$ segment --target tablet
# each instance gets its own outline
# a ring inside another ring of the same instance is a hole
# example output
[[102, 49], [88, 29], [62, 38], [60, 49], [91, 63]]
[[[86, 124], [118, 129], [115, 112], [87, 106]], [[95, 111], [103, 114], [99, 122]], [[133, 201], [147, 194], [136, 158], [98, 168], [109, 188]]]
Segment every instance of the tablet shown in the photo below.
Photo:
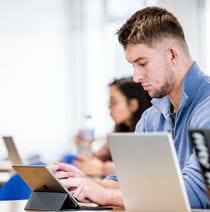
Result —
[[[54, 174], [47, 166], [43, 165], [16, 165], [17, 164], [13, 165], [14, 169], [26, 183], [33, 191], [31, 196], [28, 202], [30, 202], [26, 208], [24, 209], [31, 209], [31, 205], [33, 205], [34, 209], [38, 209], [34, 207], [38, 204], [33, 203], [33, 200], [38, 198], [34, 198], [33, 195], [39, 195], [39, 199], [43, 199], [45, 195], [44, 196], [45, 192], [49, 196], [53, 196], [48, 194], [53, 194], [55, 196], [54, 194], [58, 193], [57, 197], [59, 198], [60, 193], [61, 194], [65, 194], [70, 202], [66, 205], [68, 209], [99, 210], [105, 210], [103, 209], [109, 210], [113, 209], [112, 207], [108, 207], [98, 206], [97, 204], [93, 203], [82, 203], [76, 200], [67, 189], [63, 186], [59, 180]], [[48, 208], [50, 204], [54, 204], [55, 200], [50, 201], [50, 202], [47, 201], [42, 204], [45, 204], [42, 209], [44, 208], [45, 210], [45, 207], [46, 203]], [[50, 208], [51, 209], [61, 209], [56, 205]], [[41, 204], [43, 203], [38, 203]]]
[[51, 172], [47, 166], [43, 165], [13, 165], [14, 170], [16, 171], [25, 182], [33, 191], [38, 192], [51, 192], [66, 193], [69, 197], [71, 201], [75, 208], [79, 208], [79, 204], [77, 201], [68, 191], [60, 182], [56, 176]]

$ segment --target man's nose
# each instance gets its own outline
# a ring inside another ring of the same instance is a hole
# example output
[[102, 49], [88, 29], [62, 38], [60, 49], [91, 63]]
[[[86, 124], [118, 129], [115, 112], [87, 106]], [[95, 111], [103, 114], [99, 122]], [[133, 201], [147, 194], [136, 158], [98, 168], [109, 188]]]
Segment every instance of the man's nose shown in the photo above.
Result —
[[134, 68], [133, 77], [134, 82], [138, 82], [136, 83], [142, 82], [143, 78], [143, 76], [142, 71], [136, 68]]

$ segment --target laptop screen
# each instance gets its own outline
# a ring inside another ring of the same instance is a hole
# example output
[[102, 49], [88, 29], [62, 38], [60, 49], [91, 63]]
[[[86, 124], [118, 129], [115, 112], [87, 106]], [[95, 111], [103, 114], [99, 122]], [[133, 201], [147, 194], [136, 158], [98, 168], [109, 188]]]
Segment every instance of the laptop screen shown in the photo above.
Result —
[[177, 157], [176, 152], [171, 135], [165, 132], [153, 132], [149, 133], [114, 133], [108, 135], [108, 139], [112, 156], [119, 181], [123, 199], [125, 205], [126, 211], [189, 211], [190, 209], [189, 203]]
[[12, 163], [13, 164], [22, 164], [22, 161], [17, 149], [13, 139], [11, 136], [4, 136], [3, 139], [8, 152], [8, 155], [9, 159]]

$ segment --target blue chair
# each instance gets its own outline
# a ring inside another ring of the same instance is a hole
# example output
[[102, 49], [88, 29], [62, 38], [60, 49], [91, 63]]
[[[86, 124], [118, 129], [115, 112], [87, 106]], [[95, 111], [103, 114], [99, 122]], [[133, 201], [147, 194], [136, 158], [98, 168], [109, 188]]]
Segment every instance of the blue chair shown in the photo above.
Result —
[[[7, 182], [3, 184], [0, 190], [0, 200], [22, 200], [27, 199], [29, 198], [32, 191], [30, 188], [22, 179], [18, 174], [16, 174], [12, 176]], [[30, 165], [46, 165], [45, 163], [41, 162], [37, 162], [33, 164]]]
[[5, 184], [3, 184], [0, 190], [0, 200], [21, 200], [28, 199], [32, 191], [22, 179], [18, 174], [16, 174], [10, 178]]
[[77, 160], [77, 157], [75, 155], [71, 154], [67, 154], [63, 156], [60, 161], [64, 163], [71, 164], [73, 164], [73, 161]]

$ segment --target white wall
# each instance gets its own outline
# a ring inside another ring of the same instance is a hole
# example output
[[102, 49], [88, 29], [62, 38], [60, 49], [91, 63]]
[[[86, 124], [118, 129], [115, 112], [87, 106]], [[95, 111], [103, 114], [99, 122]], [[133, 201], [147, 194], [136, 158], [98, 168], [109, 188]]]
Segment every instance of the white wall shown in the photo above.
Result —
[[206, 60], [207, 68], [209, 75], [210, 75], [210, 50], [209, 45], [210, 47], [210, 20], [209, 22], [210, 18], [210, 1], [208, 0], [206, 0], [205, 5], [206, 5], [205, 16], [205, 27], [206, 31], [205, 42], [206, 49], [205, 50], [206, 58], [209, 58]]
[[157, 5], [161, 6], [168, 9], [170, 11], [176, 16], [182, 25], [183, 26], [187, 42], [192, 56], [194, 60], [196, 60], [199, 64], [200, 68], [205, 72], [210, 74], [210, 70], [208, 71], [206, 67], [207, 63], [207, 59], [205, 50], [206, 48], [206, 42], [205, 13], [205, 0], [178, 0], [174, 1], [164, 0], [157, 0]]
[[[56, 159], [60, 153], [64, 151], [71, 142], [71, 137], [75, 130], [75, 126], [78, 107], [75, 107], [76, 90], [78, 86], [76, 82], [79, 77], [75, 74], [76, 70], [70, 64], [76, 52], [71, 44], [71, 36], [75, 35], [71, 32], [73, 27], [70, 13], [76, 8], [70, 5], [68, 0], [6, 0], [8, 1], [0, 0], [0, 103], [0, 135], [13, 135], [16, 141], [18, 148], [25, 156], [34, 153], [40, 152], [46, 160]], [[2, 155], [5, 148], [1, 145], [0, 157], [5, 155]]]

